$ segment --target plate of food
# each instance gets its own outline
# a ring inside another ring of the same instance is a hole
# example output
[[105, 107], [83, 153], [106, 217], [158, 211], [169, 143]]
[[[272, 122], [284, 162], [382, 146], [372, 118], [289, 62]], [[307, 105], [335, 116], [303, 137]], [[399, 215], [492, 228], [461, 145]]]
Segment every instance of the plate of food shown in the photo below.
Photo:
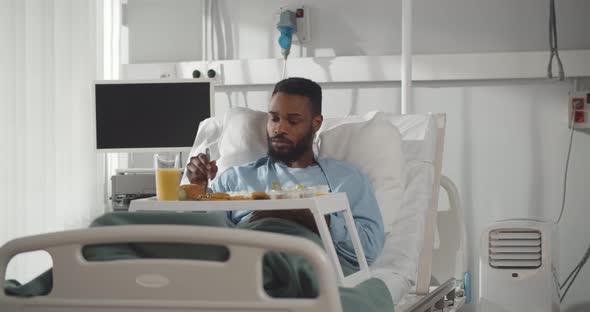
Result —
[[202, 185], [194, 184], [187, 184], [179, 186], [179, 200], [184, 201], [188, 201], [192, 200], [199, 201], [216, 201], [239, 200], [266, 200], [271, 199], [270, 195], [265, 192], [208, 192]]

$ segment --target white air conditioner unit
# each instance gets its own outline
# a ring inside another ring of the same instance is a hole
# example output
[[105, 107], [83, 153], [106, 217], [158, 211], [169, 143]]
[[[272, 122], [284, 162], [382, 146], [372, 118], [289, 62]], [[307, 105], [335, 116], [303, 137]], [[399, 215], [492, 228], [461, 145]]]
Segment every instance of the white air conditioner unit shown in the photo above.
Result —
[[484, 312], [559, 311], [559, 283], [556, 271], [557, 264], [556, 241], [557, 236], [555, 223], [544, 222], [529, 220], [509, 220], [494, 223], [483, 232], [479, 266], [479, 283], [478, 312]]

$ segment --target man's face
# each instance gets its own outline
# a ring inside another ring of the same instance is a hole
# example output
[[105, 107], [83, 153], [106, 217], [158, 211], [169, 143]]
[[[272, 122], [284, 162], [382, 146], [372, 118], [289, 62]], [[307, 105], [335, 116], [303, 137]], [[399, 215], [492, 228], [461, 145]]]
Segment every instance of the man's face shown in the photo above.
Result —
[[268, 152], [269, 156], [280, 161], [287, 162], [291, 162], [299, 160], [306, 151], [312, 151], [313, 136], [321, 125], [322, 117], [318, 116], [312, 117], [311, 108], [311, 104], [308, 97], [299, 95], [291, 95], [279, 92], [271, 98], [269, 109], [269, 117], [267, 125], [268, 147]]

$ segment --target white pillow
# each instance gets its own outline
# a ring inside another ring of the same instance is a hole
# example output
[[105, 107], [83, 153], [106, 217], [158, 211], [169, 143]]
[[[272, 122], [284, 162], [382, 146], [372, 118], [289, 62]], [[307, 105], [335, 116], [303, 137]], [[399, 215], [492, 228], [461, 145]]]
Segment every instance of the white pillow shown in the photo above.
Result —
[[388, 121], [374, 117], [366, 121], [341, 124], [320, 132], [319, 138], [319, 156], [344, 161], [359, 167], [368, 177], [373, 187], [382, 214], [385, 232], [389, 233], [400, 209], [404, 187], [404, 158], [401, 146], [401, 136], [397, 128]]
[[268, 113], [239, 107], [229, 110], [224, 117], [224, 127], [218, 144], [221, 157], [217, 160], [218, 172], [221, 173], [231, 166], [242, 165], [254, 161], [267, 154], [267, 136], [266, 129]]

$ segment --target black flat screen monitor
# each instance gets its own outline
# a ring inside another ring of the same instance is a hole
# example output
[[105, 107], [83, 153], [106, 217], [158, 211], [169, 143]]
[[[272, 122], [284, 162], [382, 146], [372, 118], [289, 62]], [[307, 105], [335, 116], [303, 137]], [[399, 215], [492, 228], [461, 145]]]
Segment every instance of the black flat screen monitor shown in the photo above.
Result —
[[96, 128], [96, 150], [103, 152], [148, 152], [171, 151], [185, 151], [192, 147], [200, 122], [212, 116], [212, 104], [213, 88], [209, 81], [188, 80], [154, 81], [136, 81], [114, 80], [112, 81], [98, 81], [94, 83], [94, 100]]

